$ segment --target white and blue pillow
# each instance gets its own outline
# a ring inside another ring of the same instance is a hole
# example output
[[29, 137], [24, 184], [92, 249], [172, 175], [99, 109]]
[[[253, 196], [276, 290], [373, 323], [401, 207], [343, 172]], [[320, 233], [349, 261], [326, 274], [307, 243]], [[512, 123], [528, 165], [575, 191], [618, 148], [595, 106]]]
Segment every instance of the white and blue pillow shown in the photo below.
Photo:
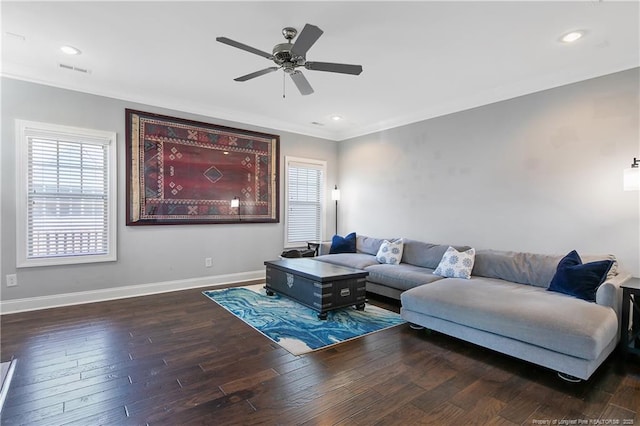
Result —
[[475, 259], [475, 249], [471, 248], [463, 252], [461, 252], [450, 246], [444, 254], [439, 264], [433, 273], [433, 274], [449, 278], [459, 278], [470, 279]]
[[376, 260], [380, 263], [385, 264], [398, 265], [401, 261], [403, 250], [403, 241], [404, 240], [400, 239], [392, 242], [384, 240], [379, 249], [376, 256]]

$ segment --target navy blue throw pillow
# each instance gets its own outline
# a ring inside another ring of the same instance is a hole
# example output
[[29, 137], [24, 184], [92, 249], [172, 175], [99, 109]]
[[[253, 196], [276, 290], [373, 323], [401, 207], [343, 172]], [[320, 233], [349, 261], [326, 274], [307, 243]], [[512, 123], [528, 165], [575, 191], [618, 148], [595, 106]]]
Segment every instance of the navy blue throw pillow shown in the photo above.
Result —
[[615, 262], [608, 260], [597, 261], [583, 264], [581, 259], [577, 252], [573, 250], [559, 262], [556, 272], [549, 286], [548, 290], [562, 293], [592, 302], [595, 302], [597, 289], [605, 280], [610, 269]]
[[346, 253], [356, 253], [356, 234], [357, 233], [353, 232], [344, 237], [338, 235], [334, 235], [332, 239], [332, 243], [330, 249], [329, 254]]

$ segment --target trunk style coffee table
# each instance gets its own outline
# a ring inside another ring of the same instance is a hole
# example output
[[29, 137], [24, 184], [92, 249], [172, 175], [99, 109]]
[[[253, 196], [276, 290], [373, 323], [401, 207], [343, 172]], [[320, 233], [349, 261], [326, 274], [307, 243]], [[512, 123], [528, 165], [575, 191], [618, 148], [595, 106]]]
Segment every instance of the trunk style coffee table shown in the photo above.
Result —
[[359, 310], [364, 310], [366, 295], [366, 281], [367, 271], [336, 265], [307, 258], [294, 258], [271, 261], [265, 261], [266, 271], [266, 283], [265, 287], [267, 295], [272, 296], [275, 292], [284, 295], [318, 312], [318, 319], [326, 320], [328, 311], [350, 306], [354, 306]]

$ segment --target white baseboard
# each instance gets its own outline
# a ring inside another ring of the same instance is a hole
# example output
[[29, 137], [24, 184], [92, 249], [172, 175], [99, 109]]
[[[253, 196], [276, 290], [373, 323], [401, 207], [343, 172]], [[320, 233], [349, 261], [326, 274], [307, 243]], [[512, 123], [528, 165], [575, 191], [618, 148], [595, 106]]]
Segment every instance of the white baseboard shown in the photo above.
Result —
[[196, 278], [128, 286], [90, 291], [78, 292], [28, 298], [0, 301], [0, 315], [73, 305], [133, 297], [203, 287], [216, 287], [229, 284], [255, 280], [265, 279], [265, 270], [259, 270], [248, 272]]

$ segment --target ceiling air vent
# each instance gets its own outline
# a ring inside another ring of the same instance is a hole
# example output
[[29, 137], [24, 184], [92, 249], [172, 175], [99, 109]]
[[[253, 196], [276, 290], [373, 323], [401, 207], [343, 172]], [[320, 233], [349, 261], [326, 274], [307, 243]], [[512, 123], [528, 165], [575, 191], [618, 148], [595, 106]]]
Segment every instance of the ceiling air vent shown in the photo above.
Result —
[[26, 37], [23, 35], [15, 33], [9, 32], [8, 31], [4, 34], [8, 37], [22, 41], [26, 41]]
[[91, 73], [91, 71], [87, 69], [77, 67], [70, 65], [60, 63], [59, 66], [60, 68], [68, 70], [75, 71], [82, 73], [89, 74]]

